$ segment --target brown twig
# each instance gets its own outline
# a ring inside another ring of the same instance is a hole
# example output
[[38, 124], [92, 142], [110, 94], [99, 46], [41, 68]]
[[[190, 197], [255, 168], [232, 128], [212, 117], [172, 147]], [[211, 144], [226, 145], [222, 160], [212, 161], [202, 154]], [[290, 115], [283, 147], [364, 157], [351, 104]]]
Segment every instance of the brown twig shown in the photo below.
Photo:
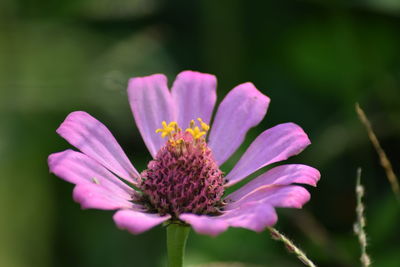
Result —
[[357, 198], [357, 204], [356, 208], [357, 220], [355, 223], [353, 228], [355, 233], [358, 237], [361, 249], [361, 255], [360, 260], [363, 267], [367, 267], [370, 266], [371, 262], [370, 258], [366, 251], [367, 243], [367, 238], [366, 233], [364, 229], [366, 224], [366, 221], [364, 215], [364, 205], [362, 201], [362, 199], [364, 195], [364, 188], [360, 181], [361, 177], [361, 168], [358, 168], [357, 173], [357, 177], [356, 186], [355, 190]]
[[367, 131], [369, 138], [375, 149], [380, 159], [380, 163], [384, 169], [387, 177], [390, 183], [392, 190], [400, 204], [400, 189], [398, 181], [391, 164], [386, 154], [382, 148], [373, 130], [370, 122], [364, 112], [361, 108], [357, 102], [355, 108], [359, 118], [365, 127]]
[[299, 260], [303, 262], [306, 266], [312, 267], [316, 267], [316, 265], [308, 258], [307, 257], [303, 251], [296, 246], [294, 245], [292, 241], [282, 234], [276, 229], [272, 227], [267, 227], [270, 232], [273, 239], [284, 243], [288, 251], [295, 254]]

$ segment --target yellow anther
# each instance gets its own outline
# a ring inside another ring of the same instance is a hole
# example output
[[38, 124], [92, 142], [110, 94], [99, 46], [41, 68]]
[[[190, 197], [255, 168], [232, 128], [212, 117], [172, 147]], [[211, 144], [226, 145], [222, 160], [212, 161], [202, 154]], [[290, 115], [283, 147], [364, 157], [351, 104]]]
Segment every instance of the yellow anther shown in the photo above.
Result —
[[197, 127], [192, 128], [188, 128], [187, 127], [186, 132], [189, 132], [195, 140], [200, 138], [201, 137], [207, 133], [204, 131], [200, 131], [199, 127], [195, 126]]
[[199, 132], [195, 137], [195, 139], [198, 139], [207, 133], [203, 131]]
[[189, 132], [193, 137], [194, 135], [194, 130], [190, 128], [188, 128], [184, 131], [187, 132]]
[[168, 126], [169, 127], [174, 127], [174, 128], [178, 126], [176, 125], [178, 125], [176, 121], [173, 121], [169, 123]]
[[169, 123], [168, 126], [168, 127], [174, 129], [170, 132], [174, 131], [175, 133], [179, 131], [180, 128], [179, 127], [177, 122], [175, 121], [173, 121]]
[[181, 144], [182, 144], [184, 140], [182, 138], [178, 138], [180, 139], [176, 140], [176, 144], [180, 145]]
[[202, 130], [207, 132], [210, 128], [211, 127], [207, 124], [203, 122], [201, 118], [196, 119], [198, 120], [201, 126]]
[[194, 129], [195, 125], [195, 121], [193, 120], [191, 120], [189, 126], [189, 128]]
[[180, 138], [176, 140], [174, 139], [170, 139], [169, 141], [171, 145], [175, 147], [176, 146], [181, 146], [184, 142], [185, 141], [181, 138]]
[[176, 131], [177, 127], [177, 122], [173, 121], [168, 124], [164, 121], [162, 121], [162, 128], [156, 129], [155, 133], [161, 133], [161, 137], [163, 138], [167, 136], [171, 137], [172, 132]]

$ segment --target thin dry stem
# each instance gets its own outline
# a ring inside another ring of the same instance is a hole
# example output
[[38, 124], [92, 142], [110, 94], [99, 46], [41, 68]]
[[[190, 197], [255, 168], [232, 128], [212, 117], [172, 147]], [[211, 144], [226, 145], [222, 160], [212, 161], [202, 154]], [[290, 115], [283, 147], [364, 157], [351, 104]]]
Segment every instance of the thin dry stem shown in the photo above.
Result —
[[364, 188], [360, 181], [361, 177], [361, 168], [358, 168], [357, 173], [357, 177], [356, 186], [355, 190], [357, 198], [357, 207], [356, 205], [357, 220], [354, 225], [354, 231], [357, 236], [360, 244], [361, 250], [361, 255], [360, 260], [363, 267], [367, 267], [370, 266], [371, 262], [370, 258], [366, 251], [367, 243], [367, 238], [365, 230], [366, 221], [364, 215], [364, 205], [362, 201], [362, 199], [364, 195]]
[[400, 188], [397, 177], [394, 172], [391, 164], [386, 154], [382, 148], [373, 130], [370, 122], [367, 117], [365, 113], [359, 105], [360, 104], [356, 103], [355, 108], [359, 118], [365, 127], [367, 131], [369, 138], [375, 149], [380, 159], [380, 163], [384, 169], [387, 177], [390, 183], [392, 190], [400, 204]]
[[284, 243], [288, 251], [295, 254], [299, 260], [303, 262], [306, 266], [312, 267], [316, 267], [316, 265], [308, 258], [307, 257], [303, 251], [293, 244], [293, 242], [281, 233], [276, 229], [272, 227], [267, 227], [270, 232], [273, 239]]

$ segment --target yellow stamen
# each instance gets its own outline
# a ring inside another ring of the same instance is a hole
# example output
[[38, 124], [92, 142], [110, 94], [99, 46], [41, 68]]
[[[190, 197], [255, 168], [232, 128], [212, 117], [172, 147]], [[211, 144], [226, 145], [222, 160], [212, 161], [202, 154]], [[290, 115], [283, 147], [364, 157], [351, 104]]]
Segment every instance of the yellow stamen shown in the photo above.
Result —
[[204, 131], [200, 131], [199, 127], [197, 126], [192, 129], [193, 128], [188, 128], [187, 127], [186, 132], [189, 132], [195, 140], [200, 138], [201, 137], [207, 133]]
[[174, 126], [174, 130], [176, 134], [177, 133], [181, 132], [181, 130], [176, 122], [175, 122], [173, 126]]
[[169, 123], [168, 126], [169, 127], [174, 127], [174, 128], [178, 126], [176, 125], [178, 125], [176, 121], [173, 121]]
[[191, 129], [194, 129], [195, 125], [195, 121], [193, 120], [191, 120], [189, 126]]
[[[181, 132], [182, 130], [178, 125], [177, 121], [173, 121], [167, 124], [167, 122], [166, 121], [162, 121], [162, 127], [158, 129], [156, 129], [155, 133], [161, 133], [161, 137], [164, 138], [168, 136], [171, 143], [173, 146], [179, 145], [183, 143], [183, 139], [174, 140], [176, 139], [176, 134]], [[191, 134], [194, 139], [196, 140], [200, 138], [205, 135], [210, 128], [209, 124], [204, 123], [202, 119], [200, 118], [197, 119], [200, 125], [201, 129], [197, 126], [195, 120], [191, 120], [189, 126], [185, 131]]]
[[203, 122], [201, 118], [196, 119], [200, 122], [201, 127], [203, 131], [207, 132], [210, 128], [211, 127], [207, 124]]
[[161, 133], [161, 137], [163, 138], [167, 136], [171, 137], [173, 132], [176, 131], [177, 126], [177, 122], [173, 121], [168, 124], [164, 121], [162, 121], [162, 128], [156, 129], [155, 133]]
[[176, 144], [179, 145], [183, 143], [185, 141], [181, 138], [180, 137], [177, 141], [176, 139]]

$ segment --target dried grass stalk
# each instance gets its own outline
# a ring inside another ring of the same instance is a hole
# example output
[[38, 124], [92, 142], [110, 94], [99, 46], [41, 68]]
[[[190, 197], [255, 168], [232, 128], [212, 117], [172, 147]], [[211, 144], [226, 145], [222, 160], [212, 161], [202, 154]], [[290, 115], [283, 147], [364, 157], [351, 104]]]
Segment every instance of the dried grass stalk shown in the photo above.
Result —
[[369, 256], [366, 251], [367, 243], [367, 238], [365, 230], [366, 222], [364, 215], [364, 205], [362, 201], [362, 199], [364, 195], [364, 188], [360, 181], [361, 177], [361, 168], [358, 168], [357, 173], [357, 178], [355, 192], [356, 190], [357, 201], [356, 212], [357, 216], [357, 220], [354, 225], [354, 231], [358, 238], [360, 244], [361, 250], [361, 255], [360, 260], [363, 267], [367, 267], [371, 265], [371, 261]]
[[307, 257], [303, 251], [296, 246], [295, 246], [293, 242], [281, 233], [276, 229], [272, 227], [267, 227], [270, 232], [273, 239], [284, 243], [287, 249], [290, 253], [294, 253], [299, 260], [303, 262], [306, 266], [312, 267], [316, 267], [316, 265], [308, 258]]
[[355, 108], [359, 118], [365, 127], [368, 134], [369, 138], [375, 149], [380, 159], [380, 162], [386, 173], [386, 175], [390, 183], [392, 190], [400, 204], [400, 189], [399, 185], [398, 180], [394, 172], [391, 164], [386, 154], [382, 148], [373, 130], [370, 122], [367, 117], [365, 113], [359, 105], [360, 104], [356, 103]]

